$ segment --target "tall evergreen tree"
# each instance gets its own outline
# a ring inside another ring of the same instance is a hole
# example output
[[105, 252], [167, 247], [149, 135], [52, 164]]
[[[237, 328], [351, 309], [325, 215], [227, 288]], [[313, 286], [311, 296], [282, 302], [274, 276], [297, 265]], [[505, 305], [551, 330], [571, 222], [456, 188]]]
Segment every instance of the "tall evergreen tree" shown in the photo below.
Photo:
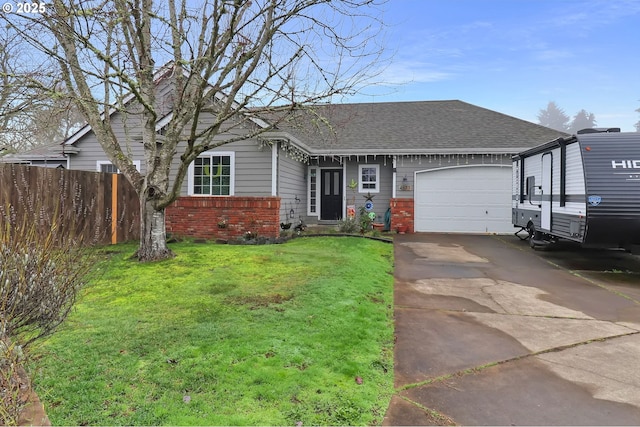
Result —
[[574, 134], [583, 129], [592, 128], [596, 127], [596, 121], [594, 113], [588, 113], [586, 110], [582, 109], [575, 115], [570, 127], [570, 133]]
[[570, 119], [561, 108], [559, 108], [555, 102], [552, 101], [548, 103], [547, 108], [540, 111], [537, 117], [540, 125], [548, 127], [559, 131], [568, 132], [570, 127], [569, 123]]

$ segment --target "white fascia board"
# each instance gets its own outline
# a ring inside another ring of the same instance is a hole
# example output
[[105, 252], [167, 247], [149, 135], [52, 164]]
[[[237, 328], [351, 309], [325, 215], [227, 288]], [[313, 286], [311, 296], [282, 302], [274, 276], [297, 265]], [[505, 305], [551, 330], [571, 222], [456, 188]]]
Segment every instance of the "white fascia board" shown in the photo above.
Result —
[[170, 122], [173, 117], [173, 112], [171, 112], [166, 115], [156, 122], [156, 126], [155, 128], [156, 132], [160, 130], [166, 125]]
[[311, 155], [316, 153], [305, 144], [294, 136], [286, 132], [263, 132], [257, 137], [264, 140], [285, 140], [292, 144], [307, 154]]
[[358, 155], [362, 156], [369, 155], [375, 155], [379, 156], [388, 155], [439, 155], [462, 154], [512, 154], [520, 152], [522, 149], [515, 148], [485, 149], [479, 148], [467, 149], [461, 148], [459, 149], [398, 149], [376, 150], [348, 149], [341, 150], [321, 149], [311, 149], [309, 154], [313, 156], [321, 155], [332, 156], [350, 156]]

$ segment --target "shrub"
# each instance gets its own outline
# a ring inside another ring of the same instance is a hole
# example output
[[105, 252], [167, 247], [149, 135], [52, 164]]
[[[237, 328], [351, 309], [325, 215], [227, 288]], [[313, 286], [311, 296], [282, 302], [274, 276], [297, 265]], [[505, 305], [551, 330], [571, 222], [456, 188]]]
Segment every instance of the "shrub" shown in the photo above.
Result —
[[338, 231], [345, 233], [357, 233], [360, 229], [360, 225], [355, 217], [348, 217], [338, 220]]
[[366, 232], [372, 229], [373, 218], [369, 215], [369, 213], [363, 205], [359, 209], [359, 231], [364, 234]]
[[21, 409], [25, 404], [24, 396], [25, 380], [20, 374], [20, 367], [22, 362], [21, 351], [14, 346], [9, 344], [7, 340], [0, 338], [0, 425], [17, 425]]
[[79, 226], [72, 215], [61, 215], [59, 208], [49, 212], [31, 198], [21, 198], [23, 206], [0, 205], [0, 425], [15, 425], [26, 403], [31, 384], [22, 367], [28, 359], [27, 347], [35, 341], [53, 333], [69, 314], [78, 293], [87, 280], [92, 263], [88, 250], [84, 248]]
[[67, 316], [75, 300], [77, 292], [84, 284], [91, 265], [80, 238], [69, 235], [61, 235], [61, 216], [54, 213], [52, 222], [45, 231], [28, 215], [22, 215], [20, 219], [11, 214], [12, 209], [0, 209], [0, 302], [2, 309], [0, 316], [0, 338], [8, 337], [16, 344], [24, 347], [38, 339], [51, 334]]

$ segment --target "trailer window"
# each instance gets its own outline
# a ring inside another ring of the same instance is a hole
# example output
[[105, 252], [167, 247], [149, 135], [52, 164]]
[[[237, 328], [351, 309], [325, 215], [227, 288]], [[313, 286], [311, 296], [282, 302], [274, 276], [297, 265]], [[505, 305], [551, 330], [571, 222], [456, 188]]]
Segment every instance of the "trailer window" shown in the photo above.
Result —
[[530, 176], [526, 178], [526, 195], [530, 196], [535, 194], [535, 176]]

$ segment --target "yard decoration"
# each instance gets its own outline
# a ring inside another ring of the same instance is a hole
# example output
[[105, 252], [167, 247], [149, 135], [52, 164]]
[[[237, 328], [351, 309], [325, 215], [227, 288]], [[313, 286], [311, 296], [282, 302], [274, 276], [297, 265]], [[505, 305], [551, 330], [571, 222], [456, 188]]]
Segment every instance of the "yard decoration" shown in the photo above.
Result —
[[350, 183], [346, 186], [351, 190], [352, 194], [351, 198], [348, 200], [347, 211], [347, 218], [355, 218], [356, 216], [355, 199], [355, 194], [357, 190], [358, 184], [353, 178]]

